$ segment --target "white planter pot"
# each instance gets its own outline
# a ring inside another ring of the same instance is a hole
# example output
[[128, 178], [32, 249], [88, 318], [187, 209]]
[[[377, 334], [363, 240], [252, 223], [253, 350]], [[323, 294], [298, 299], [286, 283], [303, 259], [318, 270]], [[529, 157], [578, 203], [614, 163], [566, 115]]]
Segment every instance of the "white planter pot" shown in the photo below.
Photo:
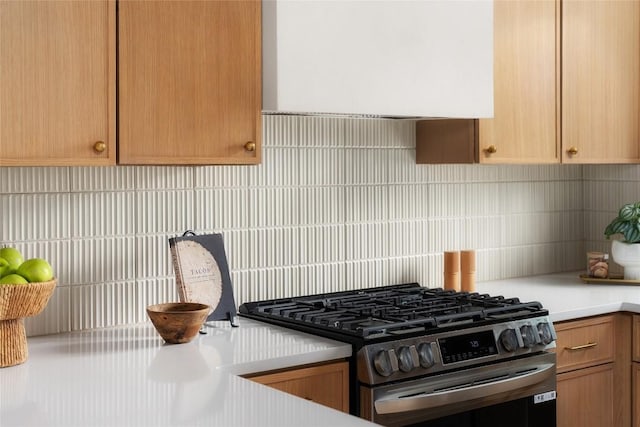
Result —
[[640, 243], [631, 244], [615, 240], [612, 243], [612, 247], [611, 252], [613, 260], [620, 265], [624, 267], [624, 280], [640, 280]]

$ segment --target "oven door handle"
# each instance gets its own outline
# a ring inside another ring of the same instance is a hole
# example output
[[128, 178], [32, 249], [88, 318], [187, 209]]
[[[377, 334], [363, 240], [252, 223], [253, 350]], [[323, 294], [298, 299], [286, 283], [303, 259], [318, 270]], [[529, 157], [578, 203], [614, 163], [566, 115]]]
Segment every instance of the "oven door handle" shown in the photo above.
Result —
[[391, 414], [431, 408], [460, 402], [530, 387], [542, 382], [555, 375], [555, 364], [538, 364], [525, 373], [501, 379], [456, 387], [452, 387], [406, 396], [395, 396], [391, 398], [383, 398], [374, 402], [375, 409], [378, 414]]

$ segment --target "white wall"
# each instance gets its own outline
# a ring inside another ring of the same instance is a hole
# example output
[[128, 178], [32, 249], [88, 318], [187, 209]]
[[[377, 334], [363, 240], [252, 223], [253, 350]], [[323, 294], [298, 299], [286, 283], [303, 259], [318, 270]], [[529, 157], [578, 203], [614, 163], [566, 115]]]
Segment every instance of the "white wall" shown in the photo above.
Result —
[[[145, 306], [177, 299], [167, 239], [191, 228], [199, 233], [223, 232], [237, 302], [414, 281], [430, 287], [442, 286], [442, 251], [458, 249], [478, 250], [478, 281], [580, 269], [584, 263], [584, 222], [604, 214], [596, 201], [582, 195], [584, 187], [605, 192], [620, 183], [616, 180], [603, 187], [596, 175], [600, 169], [584, 167], [590, 177], [582, 182], [583, 167], [572, 165], [516, 166], [456, 165], [415, 165], [414, 122], [408, 121], [281, 116], [264, 116], [264, 162], [258, 166], [173, 167], [121, 167], [0, 168], [0, 243], [17, 247], [28, 257], [40, 256], [51, 260], [59, 280], [54, 296], [43, 314], [26, 320], [29, 336], [146, 321]], [[640, 180], [639, 168], [632, 166], [635, 181]], [[597, 235], [587, 241], [592, 247]], [[618, 172], [615, 166], [605, 172]]]

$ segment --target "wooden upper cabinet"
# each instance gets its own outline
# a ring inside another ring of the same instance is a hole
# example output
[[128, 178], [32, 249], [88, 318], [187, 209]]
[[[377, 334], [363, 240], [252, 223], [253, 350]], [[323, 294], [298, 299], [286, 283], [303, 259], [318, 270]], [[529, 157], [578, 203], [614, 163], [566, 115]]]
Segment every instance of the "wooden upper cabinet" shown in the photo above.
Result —
[[28, 1], [0, 0], [0, 166], [63, 165], [110, 165], [116, 162], [115, 131], [115, 1]]
[[443, 119], [418, 121], [416, 128], [416, 163], [560, 163], [560, 97], [559, 92], [560, 70], [559, 63], [560, 29], [559, 25], [560, 1], [518, 0], [496, 0], [493, 5], [494, 15], [494, 118], [476, 120], [466, 119]]
[[[462, 127], [447, 137], [455, 140], [437, 148], [442, 126], [434, 123], [418, 123], [416, 138], [416, 157], [418, 163], [596, 163], [640, 163], [640, 2], [610, 0], [596, 1], [574, 0], [495, 0], [494, 8], [494, 119], [480, 119], [476, 134], [469, 138], [470, 125], [460, 122]], [[475, 152], [470, 157], [468, 147], [475, 147]]]
[[560, 142], [559, 138], [560, 108], [559, 83], [560, 76], [559, 57], [560, 33], [559, 23], [560, 1], [518, 0], [495, 0], [494, 5], [494, 119], [479, 119], [478, 160], [482, 163], [560, 163]]
[[257, 0], [205, 1], [154, 1], [120, 0], [119, 5], [119, 130], [118, 161], [122, 164], [212, 164], [221, 163], [256, 164], [261, 160], [261, 2]]
[[563, 110], [562, 117], [563, 163], [628, 163], [640, 161], [639, 121], [640, 51], [640, 1], [597, 1], [563, 0], [562, 88]]

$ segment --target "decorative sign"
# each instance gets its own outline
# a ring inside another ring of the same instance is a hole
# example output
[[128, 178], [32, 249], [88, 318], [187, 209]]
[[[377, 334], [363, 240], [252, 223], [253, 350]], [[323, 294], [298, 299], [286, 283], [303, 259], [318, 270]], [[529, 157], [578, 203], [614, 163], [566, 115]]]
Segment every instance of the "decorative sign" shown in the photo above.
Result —
[[180, 300], [184, 302], [196, 302], [209, 305], [212, 309], [206, 320], [229, 320], [233, 326], [237, 326], [235, 320], [237, 314], [227, 260], [221, 234], [197, 235], [191, 231], [187, 231], [181, 236], [168, 239], [175, 272], [178, 292]]

